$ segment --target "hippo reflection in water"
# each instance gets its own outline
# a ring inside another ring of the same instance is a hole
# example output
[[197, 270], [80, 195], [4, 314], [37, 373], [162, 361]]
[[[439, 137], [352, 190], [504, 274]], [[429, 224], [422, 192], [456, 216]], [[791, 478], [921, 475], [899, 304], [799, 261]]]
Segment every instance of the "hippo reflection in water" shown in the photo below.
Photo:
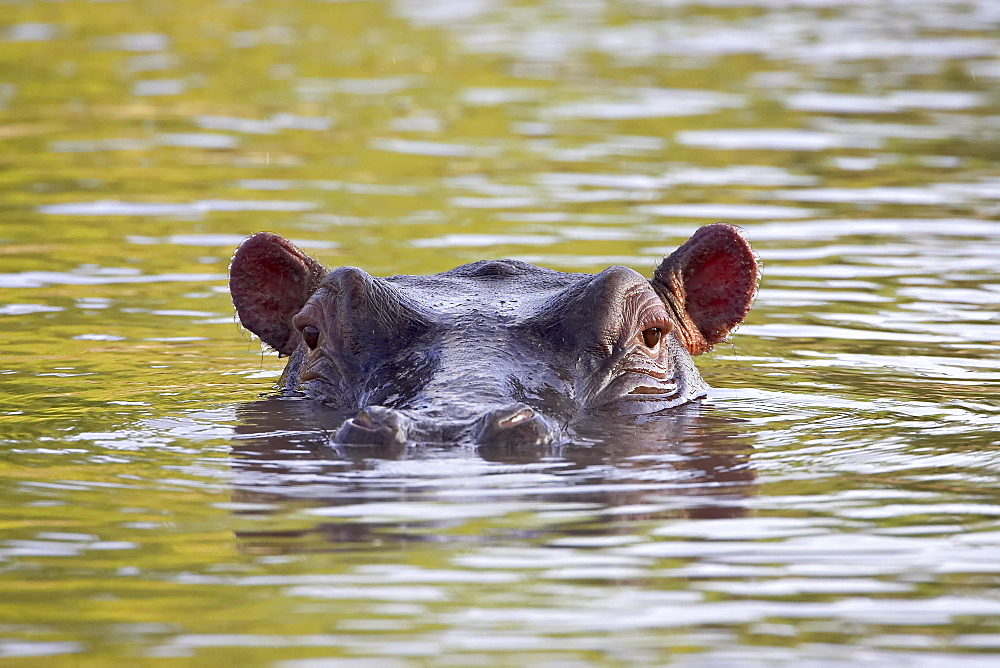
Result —
[[722, 223], [703, 227], [659, 265], [650, 281], [631, 269], [615, 266], [596, 274], [565, 273], [514, 260], [479, 261], [437, 275], [374, 277], [352, 266], [329, 271], [279, 235], [261, 232], [242, 242], [229, 267], [231, 293], [241, 324], [289, 360], [280, 381], [283, 392], [302, 394], [351, 415], [336, 431], [335, 442], [356, 445], [397, 445], [412, 442], [471, 442], [485, 447], [532, 446], [572, 439], [574, 424], [582, 420], [659, 412], [705, 395], [706, 386], [690, 357], [709, 350], [745, 318], [756, 293], [759, 271], [753, 251], [738, 229]]

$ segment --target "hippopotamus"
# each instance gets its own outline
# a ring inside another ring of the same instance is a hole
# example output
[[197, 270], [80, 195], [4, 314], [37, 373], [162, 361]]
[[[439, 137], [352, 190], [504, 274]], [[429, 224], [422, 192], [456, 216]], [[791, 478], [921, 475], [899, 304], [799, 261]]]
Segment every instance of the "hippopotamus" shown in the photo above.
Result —
[[375, 277], [354, 266], [329, 270], [277, 233], [261, 232], [246, 239], [235, 252], [230, 267], [230, 290], [240, 323], [288, 361], [279, 383], [281, 392], [317, 400], [346, 416], [333, 437], [334, 443], [358, 446], [388, 446], [412, 443], [466, 443], [490, 447], [549, 444], [573, 439], [575, 423], [598, 416], [609, 420], [664, 411], [704, 396], [707, 388], [691, 358], [709, 351], [745, 319], [756, 294], [760, 270], [756, 257], [740, 228], [719, 222], [702, 228], [658, 265], [649, 280], [631, 268], [613, 266], [595, 274], [562, 272], [511, 259], [475, 261], [438, 274]]

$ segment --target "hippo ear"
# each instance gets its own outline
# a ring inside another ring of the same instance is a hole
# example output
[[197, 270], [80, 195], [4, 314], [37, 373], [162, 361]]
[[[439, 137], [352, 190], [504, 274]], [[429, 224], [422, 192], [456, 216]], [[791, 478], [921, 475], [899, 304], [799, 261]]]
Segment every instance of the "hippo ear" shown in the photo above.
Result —
[[242, 325], [260, 337], [262, 341], [283, 355], [289, 355], [297, 347], [300, 336], [291, 323], [293, 316], [301, 310], [326, 274], [326, 270], [316, 261], [306, 255], [290, 242], [277, 234], [261, 232], [246, 239], [237, 249], [230, 265], [230, 290], [233, 302]]
[[737, 227], [721, 223], [700, 227], [689, 240], [665, 259], [655, 271], [651, 283], [674, 317], [677, 326], [675, 331], [691, 354], [696, 355], [706, 352], [726, 337], [746, 316], [755, 297], [760, 273], [758, 262], [748, 242]]

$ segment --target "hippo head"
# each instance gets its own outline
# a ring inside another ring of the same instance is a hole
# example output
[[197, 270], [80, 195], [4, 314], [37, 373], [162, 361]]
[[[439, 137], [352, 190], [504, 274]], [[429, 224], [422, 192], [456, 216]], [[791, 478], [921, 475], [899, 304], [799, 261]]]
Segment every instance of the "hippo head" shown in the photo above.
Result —
[[690, 357], [709, 350], [745, 318], [755, 295], [759, 273], [754, 253], [737, 228], [723, 223], [701, 227], [686, 243], [661, 262], [650, 281], [631, 269], [615, 266], [596, 274], [564, 273], [513, 260], [479, 261], [437, 275], [374, 277], [355, 267], [328, 270], [279, 235], [261, 232], [242, 242], [230, 266], [230, 290], [241, 324], [289, 360], [281, 380], [283, 391], [317, 399], [350, 416], [335, 433], [337, 443], [365, 445], [471, 441], [482, 446], [538, 445], [569, 437], [575, 422], [589, 416], [654, 413], [703, 396], [706, 387]]

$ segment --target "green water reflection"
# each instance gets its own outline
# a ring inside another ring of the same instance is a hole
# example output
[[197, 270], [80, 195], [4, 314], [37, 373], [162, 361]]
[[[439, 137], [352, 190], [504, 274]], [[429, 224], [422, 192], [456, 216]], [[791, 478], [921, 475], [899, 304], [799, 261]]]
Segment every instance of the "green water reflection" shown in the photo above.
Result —
[[[305, 665], [332, 660], [398, 665], [663, 665], [992, 665], [1000, 645], [999, 406], [1000, 356], [1000, 98], [1000, 14], [992, 2], [506, 2], [502, 0], [358, 2], [67, 2], [5, 2], [0, 20], [0, 659], [92, 664], [172, 658], [179, 662]], [[744, 225], [766, 268], [760, 296], [745, 326], [698, 364], [716, 390], [704, 404], [590, 443], [505, 457], [461, 449], [415, 448], [396, 459], [365, 458], [330, 447], [331, 418], [297, 402], [261, 401], [283, 366], [236, 325], [225, 284], [229, 257], [241, 238], [262, 229], [283, 233], [330, 266], [357, 265], [376, 275], [437, 272], [481, 258], [514, 257], [562, 270], [595, 271], [620, 263], [645, 273], [698, 226], [720, 218]]]

